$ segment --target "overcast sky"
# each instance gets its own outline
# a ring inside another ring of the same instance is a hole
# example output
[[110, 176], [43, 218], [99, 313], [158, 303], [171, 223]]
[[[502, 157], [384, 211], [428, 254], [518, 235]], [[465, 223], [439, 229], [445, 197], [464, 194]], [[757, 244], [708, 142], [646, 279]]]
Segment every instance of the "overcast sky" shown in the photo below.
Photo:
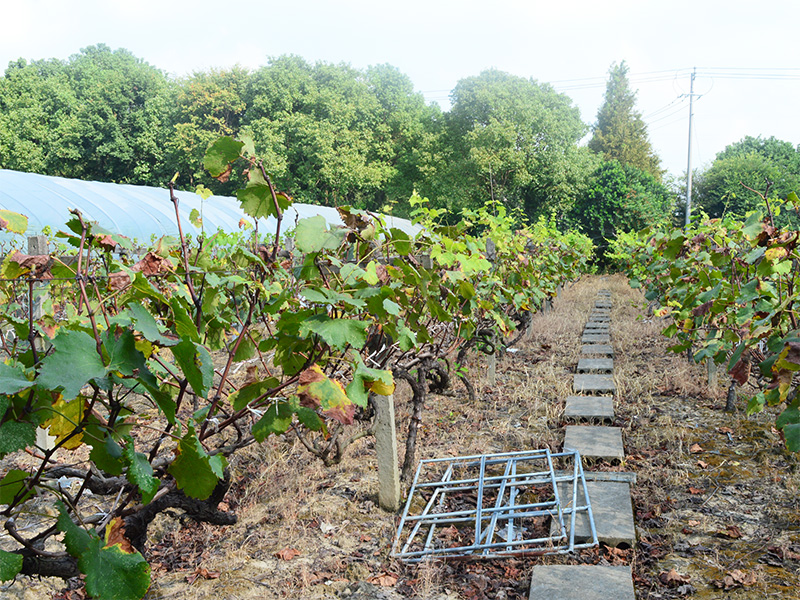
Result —
[[627, 61], [632, 85], [638, 92], [638, 108], [648, 124], [652, 143], [669, 171], [678, 176], [687, 169], [688, 97], [690, 69], [698, 68], [692, 150], [694, 167], [707, 165], [719, 150], [747, 135], [774, 136], [800, 145], [800, 44], [797, 25], [800, 21], [800, 3], [796, 0], [657, 1], [639, 0], [496, 0], [489, 2], [439, 0], [382, 2], [375, 0], [212, 2], [205, 0], [0, 0], [0, 68], [15, 59], [66, 58], [87, 46], [100, 43], [123, 48], [173, 76], [239, 64], [253, 69], [266, 63], [269, 57], [295, 53], [310, 61], [345, 62], [357, 68], [388, 62], [410, 76], [417, 90], [447, 110], [449, 93], [459, 80], [491, 67], [552, 84], [575, 100], [585, 122], [592, 124], [603, 98], [607, 73], [612, 62]]

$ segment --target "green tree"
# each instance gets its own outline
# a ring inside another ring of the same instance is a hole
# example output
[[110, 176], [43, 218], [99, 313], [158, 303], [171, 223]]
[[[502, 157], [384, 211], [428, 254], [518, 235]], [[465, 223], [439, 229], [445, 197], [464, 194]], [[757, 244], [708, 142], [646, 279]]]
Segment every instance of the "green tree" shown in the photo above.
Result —
[[29, 172], [46, 173], [48, 168], [48, 158], [54, 146], [59, 143], [62, 123], [68, 122], [76, 107], [77, 100], [69, 82], [64, 63], [56, 59], [28, 62], [22, 58], [9, 64], [0, 82], [0, 168]]
[[170, 117], [171, 129], [169, 137], [166, 142], [168, 150], [168, 162], [173, 170], [181, 173], [179, 184], [189, 187], [204, 184], [218, 193], [233, 193], [233, 184], [226, 185], [212, 179], [203, 169], [203, 157], [210, 144], [221, 136], [238, 135], [246, 108], [244, 96], [250, 77], [249, 71], [239, 66], [228, 69], [212, 70], [205, 72], [195, 72], [192, 76], [180, 80]]
[[651, 174], [655, 179], [660, 181], [663, 173], [660, 167], [660, 160], [654, 151], [649, 140], [646, 126], [639, 112], [635, 109], [636, 93], [631, 90], [628, 80], [628, 68], [624, 60], [620, 65], [615, 64], [611, 66], [603, 104], [598, 111], [596, 123], [593, 128], [593, 135], [588, 144], [589, 148], [602, 155], [606, 161], [616, 160], [624, 165], [630, 165]]
[[[758, 208], [765, 209], [764, 202], [761, 196], [769, 187], [768, 197], [785, 199], [790, 193], [800, 191], [800, 151], [790, 143], [771, 137], [767, 139], [747, 136], [718, 153], [710, 167], [697, 176], [695, 188], [696, 203], [712, 217], [731, 215], [742, 217], [748, 212]], [[796, 216], [788, 212], [777, 217], [778, 224], [796, 223]]]
[[407, 199], [414, 186], [408, 178], [417, 175], [407, 151], [418, 145], [422, 150], [428, 145], [426, 124], [432, 117], [421, 96], [414, 93], [410, 80], [389, 65], [372, 67], [365, 73], [343, 64], [335, 65], [322, 62], [312, 65], [298, 56], [282, 56], [272, 60], [252, 75], [247, 94], [248, 107], [244, 125], [252, 134], [258, 147], [272, 168], [279, 186], [290, 191], [298, 201], [330, 205], [351, 204], [360, 208], [379, 209], [388, 202]]
[[570, 196], [569, 188], [574, 177], [567, 175], [579, 155], [577, 144], [586, 131], [578, 110], [565, 95], [556, 93], [550, 86], [495, 70], [487, 70], [478, 76], [460, 80], [452, 94], [452, 108], [447, 117], [448, 172], [444, 176], [449, 178], [451, 202], [457, 205], [474, 206], [481, 204], [487, 199], [500, 200], [510, 208], [520, 208], [531, 218], [554, 208], [554, 200]]
[[570, 221], [591, 238], [598, 250], [598, 255], [602, 263], [609, 242], [622, 232], [636, 231], [650, 225], [669, 222], [674, 202], [674, 195], [660, 182], [655, 179], [651, 174], [630, 165], [623, 165], [616, 161], [606, 161], [601, 164], [591, 176], [587, 193], [576, 202], [570, 214]]
[[164, 166], [163, 142], [165, 123], [164, 94], [168, 92], [169, 84], [163, 73], [122, 49], [114, 51], [103, 44], [86, 48], [66, 61], [52, 60], [27, 62], [21, 59], [10, 64], [0, 83], [0, 164], [5, 168], [78, 178], [129, 183], [155, 183], [163, 180], [163, 173], [157, 172], [158, 166]]

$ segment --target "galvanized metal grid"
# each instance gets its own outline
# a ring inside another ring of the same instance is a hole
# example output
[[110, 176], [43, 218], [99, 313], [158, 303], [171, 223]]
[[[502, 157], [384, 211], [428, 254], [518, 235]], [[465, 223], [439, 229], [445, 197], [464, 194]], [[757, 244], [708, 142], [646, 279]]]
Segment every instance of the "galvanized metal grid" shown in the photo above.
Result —
[[[392, 549], [392, 556], [407, 562], [418, 562], [428, 557], [457, 557], [490, 558], [516, 554], [556, 554], [599, 545], [579, 452], [571, 450], [555, 453], [543, 449], [529, 451], [424, 460], [419, 465], [401, 519]], [[588, 519], [592, 539], [579, 543], [575, 539], [577, 518]]]

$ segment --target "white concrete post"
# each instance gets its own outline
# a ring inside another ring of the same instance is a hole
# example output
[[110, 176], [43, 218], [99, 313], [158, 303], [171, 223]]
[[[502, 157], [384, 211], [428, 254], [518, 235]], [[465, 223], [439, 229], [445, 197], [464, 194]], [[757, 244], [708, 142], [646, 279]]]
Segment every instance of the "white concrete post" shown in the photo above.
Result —
[[375, 443], [378, 465], [379, 487], [378, 499], [381, 508], [390, 512], [395, 512], [399, 509], [401, 496], [398, 459], [397, 442], [393, 396], [374, 395], [373, 400], [376, 411], [375, 424]]
[[707, 371], [708, 385], [711, 388], [716, 388], [718, 385], [718, 372], [716, 364], [712, 358], [706, 358]]
[[497, 356], [496, 345], [495, 348], [495, 352], [488, 355], [487, 362], [487, 381], [488, 385], [494, 387], [496, 384], [496, 376]]

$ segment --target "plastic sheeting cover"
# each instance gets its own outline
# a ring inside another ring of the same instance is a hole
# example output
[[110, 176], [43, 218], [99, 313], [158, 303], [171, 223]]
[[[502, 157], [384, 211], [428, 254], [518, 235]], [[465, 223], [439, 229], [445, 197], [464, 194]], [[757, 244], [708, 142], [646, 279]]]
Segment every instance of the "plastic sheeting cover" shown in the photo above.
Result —
[[[26, 215], [29, 220], [27, 235], [39, 234], [46, 225], [54, 232], [62, 229], [70, 217], [69, 208], [79, 209], [85, 219], [96, 222], [105, 229], [148, 244], [152, 236], [178, 235], [173, 206], [167, 189], [152, 187], [78, 180], [0, 169], [0, 207]], [[211, 233], [221, 229], [228, 232], [239, 231], [240, 218], [250, 218], [242, 211], [236, 197], [212, 196], [205, 201], [198, 195], [191, 192], [177, 191], [182, 224], [185, 234], [198, 234], [201, 230], [190, 223], [189, 216], [193, 208], [201, 212], [205, 231]], [[343, 224], [335, 208], [296, 203], [284, 213], [283, 231], [292, 230], [299, 219], [322, 215], [331, 226]], [[404, 219], [386, 216], [387, 226], [399, 228], [412, 236], [421, 228]], [[275, 218], [259, 220], [259, 230], [263, 232], [275, 232]]]

